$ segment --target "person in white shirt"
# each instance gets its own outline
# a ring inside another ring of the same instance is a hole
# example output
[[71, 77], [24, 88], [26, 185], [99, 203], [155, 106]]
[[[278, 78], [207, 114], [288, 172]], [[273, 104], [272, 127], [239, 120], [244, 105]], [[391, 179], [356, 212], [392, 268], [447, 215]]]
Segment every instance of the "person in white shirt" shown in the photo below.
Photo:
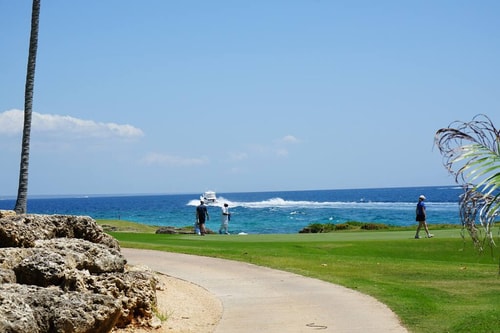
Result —
[[221, 225], [219, 230], [219, 234], [229, 234], [228, 230], [228, 226], [230, 219], [230, 215], [231, 215], [229, 211], [228, 204], [226, 203], [225, 202], [222, 208], [221, 223]]

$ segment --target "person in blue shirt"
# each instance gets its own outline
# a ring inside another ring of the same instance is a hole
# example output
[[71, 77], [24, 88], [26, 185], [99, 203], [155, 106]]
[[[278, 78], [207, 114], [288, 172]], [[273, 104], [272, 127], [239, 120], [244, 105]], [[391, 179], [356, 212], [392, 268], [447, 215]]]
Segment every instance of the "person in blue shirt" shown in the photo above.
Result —
[[429, 233], [428, 227], [426, 221], [426, 207], [424, 202], [427, 198], [423, 195], [420, 195], [419, 200], [417, 204], [416, 211], [416, 221], [418, 222], [418, 226], [416, 232], [415, 239], [419, 239], [420, 238], [419, 233], [421, 228], [424, 227], [424, 229], [428, 238], [430, 238], [434, 236], [434, 235]]

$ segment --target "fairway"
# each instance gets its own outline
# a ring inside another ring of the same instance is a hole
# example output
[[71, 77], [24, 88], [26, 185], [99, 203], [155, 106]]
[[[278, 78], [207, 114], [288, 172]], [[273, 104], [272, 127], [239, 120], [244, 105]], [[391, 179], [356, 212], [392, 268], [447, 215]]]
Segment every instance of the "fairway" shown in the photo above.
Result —
[[432, 230], [436, 237], [429, 239], [414, 239], [414, 231], [380, 231], [338, 232], [322, 234], [211, 235], [202, 237], [194, 235], [167, 235], [161, 234], [112, 232], [123, 247], [140, 248], [192, 254], [237, 260], [287, 271], [345, 286], [375, 297], [386, 304], [399, 316], [406, 327], [412, 332], [497, 332], [500, 315], [500, 288], [498, 251], [479, 254], [473, 247], [470, 240], [463, 241], [459, 229]]

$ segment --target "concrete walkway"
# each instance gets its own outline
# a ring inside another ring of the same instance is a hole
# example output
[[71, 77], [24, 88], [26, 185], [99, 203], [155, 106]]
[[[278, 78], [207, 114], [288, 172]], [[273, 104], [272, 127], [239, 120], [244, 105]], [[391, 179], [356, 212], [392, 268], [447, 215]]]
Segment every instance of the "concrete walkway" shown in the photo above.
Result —
[[215, 331], [217, 333], [317, 332], [315, 331], [344, 333], [357, 332], [369, 333], [407, 332], [393, 312], [387, 307], [373, 298], [346, 288], [319, 280], [281, 271], [240, 262], [206, 257], [155, 251], [122, 248], [122, 252], [130, 264], [140, 264], [147, 265], [153, 270], [200, 285], [221, 300], [223, 307], [223, 315]]

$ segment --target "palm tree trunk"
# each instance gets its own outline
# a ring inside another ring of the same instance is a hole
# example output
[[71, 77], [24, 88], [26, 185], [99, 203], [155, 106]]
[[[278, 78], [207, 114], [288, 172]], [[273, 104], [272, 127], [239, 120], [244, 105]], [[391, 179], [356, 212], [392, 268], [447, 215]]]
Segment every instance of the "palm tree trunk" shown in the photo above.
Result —
[[14, 209], [17, 214], [25, 214], [27, 211], [28, 175], [30, 143], [30, 139], [32, 112], [33, 97], [35, 73], [38, 38], [39, 19], [40, 9], [40, 4], [41, 0], [33, 0], [29, 52], [25, 90], [24, 120], [22, 145], [19, 180], [18, 193], [15, 207]]

